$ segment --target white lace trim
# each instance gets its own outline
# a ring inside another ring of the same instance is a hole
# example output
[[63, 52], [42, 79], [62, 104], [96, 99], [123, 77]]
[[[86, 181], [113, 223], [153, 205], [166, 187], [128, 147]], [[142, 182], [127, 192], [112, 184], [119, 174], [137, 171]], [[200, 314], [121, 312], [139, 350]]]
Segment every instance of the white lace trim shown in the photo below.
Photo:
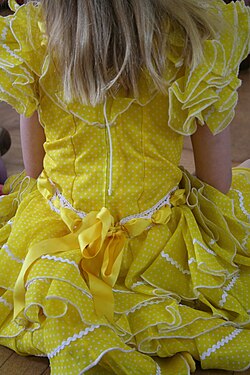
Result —
[[2, 297], [0, 297], [0, 303], [2, 303], [11, 310], [13, 309], [13, 305], [7, 301], [7, 300]]
[[[175, 187], [169, 192], [159, 201], [152, 207], [140, 213], [136, 214], [130, 215], [120, 220], [120, 225], [123, 225], [129, 221], [136, 218], [151, 219], [152, 215], [158, 210], [162, 207], [167, 205], [171, 207], [170, 200], [172, 193], [178, 189], [178, 187]], [[55, 192], [52, 198], [49, 199], [48, 202], [52, 211], [56, 212], [56, 213], [60, 214], [60, 209], [54, 206], [53, 202], [58, 198], [60, 202], [61, 207], [63, 208], [67, 208], [71, 210], [77, 214], [80, 218], [83, 218], [88, 214], [83, 211], [76, 210], [72, 205], [59, 191], [55, 186], [55, 184], [49, 178], [49, 181], [54, 188], [55, 188]]]
[[233, 189], [233, 191], [237, 192], [239, 199], [239, 204], [242, 211], [247, 217], [248, 221], [250, 221], [250, 214], [247, 210], [244, 205], [244, 197], [241, 191], [236, 189]]
[[80, 272], [77, 263], [68, 259], [63, 258], [55, 256], [45, 255], [44, 255], [40, 257], [42, 258], [40, 259], [44, 259], [51, 260], [57, 262], [66, 263], [70, 265], [72, 265], [76, 268], [78, 272]]
[[[60, 192], [57, 188], [55, 188], [55, 192], [52, 198], [48, 201], [50, 206], [53, 211], [59, 214], [60, 214], [60, 209], [56, 208], [53, 203], [56, 199], [57, 198], [59, 199], [61, 207], [69, 209], [74, 212], [81, 218], [85, 217], [87, 215], [85, 212], [76, 210], [72, 205]], [[51, 179], [49, 179], [49, 181], [54, 188], [55, 186], [55, 185]]]
[[52, 211], [57, 212], [55, 213], [60, 214], [60, 210], [55, 207], [53, 203], [54, 199], [55, 201], [56, 195], [55, 195], [50, 199], [49, 198], [48, 203]]
[[23, 264], [24, 262], [24, 260], [17, 257], [13, 254], [9, 248], [10, 247], [6, 244], [5, 243], [2, 247], [11, 259], [17, 262], [18, 263], [19, 263]]
[[120, 224], [123, 225], [129, 221], [136, 218], [151, 219], [152, 215], [162, 207], [167, 205], [170, 206], [171, 206], [170, 201], [171, 196], [174, 191], [178, 189], [178, 187], [175, 187], [169, 192], [159, 201], [152, 207], [138, 214], [134, 214], [126, 217], [120, 220]]
[[226, 302], [226, 300], [228, 296], [228, 292], [232, 289], [239, 278], [240, 275], [238, 274], [236, 275], [235, 275], [227, 286], [223, 288], [223, 292], [220, 302], [219, 300], [219, 304], [222, 308], [223, 306]]
[[61, 344], [47, 355], [49, 359], [53, 358], [54, 357], [60, 353], [66, 346], [68, 346], [73, 342], [77, 340], [82, 338], [84, 336], [88, 335], [88, 333], [92, 332], [96, 329], [100, 328], [100, 325], [93, 325], [91, 326], [86, 328], [85, 330], [81, 331], [77, 334], [75, 334], [67, 339], [68, 340], [63, 341], [62, 344]]
[[210, 249], [197, 239], [195, 238], [194, 237], [193, 242], [194, 246], [196, 243], [201, 247], [208, 253], [212, 255], [216, 256], [216, 253], [212, 250]]
[[220, 349], [222, 347], [227, 344], [231, 341], [244, 330], [240, 329], [237, 329], [232, 332], [232, 333], [218, 341], [218, 342], [204, 352], [203, 352], [201, 356], [201, 360], [205, 360], [208, 357], [213, 353]]
[[161, 256], [169, 262], [182, 273], [186, 275], [190, 275], [191, 274], [189, 270], [185, 270], [179, 263], [169, 256], [169, 254], [164, 252], [163, 250], [161, 253]]
[[141, 303], [140, 303], [132, 308], [127, 312], [126, 311], [126, 315], [130, 315], [128, 314], [133, 313], [136, 311], [141, 309], [142, 308], [150, 305], [159, 304], [165, 301], [165, 299], [161, 299], [156, 301], [154, 300], [145, 301]]

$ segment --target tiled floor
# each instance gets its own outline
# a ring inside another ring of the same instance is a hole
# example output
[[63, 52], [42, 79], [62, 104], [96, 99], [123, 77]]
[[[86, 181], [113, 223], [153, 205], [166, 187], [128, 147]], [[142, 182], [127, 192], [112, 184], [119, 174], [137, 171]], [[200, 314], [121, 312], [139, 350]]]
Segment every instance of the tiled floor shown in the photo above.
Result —
[[[233, 161], [234, 165], [250, 157], [250, 107], [249, 103], [250, 93], [250, 70], [241, 74], [243, 81], [243, 85], [240, 90], [240, 98], [235, 119], [232, 126], [232, 141]], [[12, 351], [4, 347], [0, 347], [0, 375], [50, 375], [47, 358], [23, 357], [17, 355]], [[8, 169], [9, 174], [15, 173], [22, 170], [23, 166], [22, 161], [19, 132], [18, 117], [13, 110], [3, 103], [0, 103], [0, 126], [6, 127], [10, 131], [12, 139], [12, 146], [10, 150], [4, 157], [5, 162]], [[191, 171], [194, 171], [194, 164], [190, 140], [186, 138], [182, 158], [182, 164]], [[228, 375], [239, 374], [250, 375], [250, 369], [244, 372], [238, 373], [231, 371], [201, 370], [198, 368], [195, 375]]]

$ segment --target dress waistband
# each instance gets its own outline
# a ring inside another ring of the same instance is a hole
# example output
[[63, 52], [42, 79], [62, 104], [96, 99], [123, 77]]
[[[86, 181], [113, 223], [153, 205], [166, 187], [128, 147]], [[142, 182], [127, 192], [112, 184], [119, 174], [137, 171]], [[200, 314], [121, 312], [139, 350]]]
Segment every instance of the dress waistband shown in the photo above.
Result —
[[[178, 189], [178, 185], [173, 188], [167, 194], [154, 205], [146, 210], [139, 213], [133, 214], [125, 217], [120, 220], [118, 224], [123, 225], [130, 221], [134, 219], [151, 219], [154, 213], [158, 211], [161, 207], [167, 206], [171, 207], [173, 202], [171, 202], [171, 197], [175, 194], [175, 198], [183, 196], [184, 190], [182, 189]], [[51, 197], [47, 197], [51, 209], [56, 213], [60, 214], [62, 208], [66, 208], [74, 212], [79, 218], [83, 218], [87, 216], [86, 212], [75, 209], [72, 205], [63, 195], [59, 190], [51, 179], [48, 179], [49, 182], [54, 191], [54, 193]]]

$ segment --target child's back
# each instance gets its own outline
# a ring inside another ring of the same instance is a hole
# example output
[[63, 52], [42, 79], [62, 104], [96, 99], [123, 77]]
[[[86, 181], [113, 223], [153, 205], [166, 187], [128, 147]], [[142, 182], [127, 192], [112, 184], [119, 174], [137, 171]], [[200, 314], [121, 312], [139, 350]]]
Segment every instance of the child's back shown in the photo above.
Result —
[[[86, 372], [98, 374], [187, 374], [194, 369], [194, 359], [200, 361], [205, 368], [244, 369], [249, 366], [249, 316], [250, 302], [247, 292], [249, 288], [249, 207], [250, 203], [249, 188], [250, 173], [247, 168], [234, 171], [232, 188], [226, 196], [214, 187], [225, 191], [230, 178], [228, 156], [228, 131], [212, 136], [226, 128], [232, 118], [239, 84], [237, 73], [239, 62], [249, 53], [249, 12], [242, 3], [227, 5], [215, 0], [214, 12], [221, 12], [238, 30], [231, 39], [226, 32], [204, 42], [204, 62], [189, 68], [183, 57], [183, 36], [180, 28], [170, 34], [166, 68], [164, 72], [165, 91], [157, 89], [148, 71], [141, 73], [138, 82], [139, 95], [132, 95], [134, 87], [116, 86], [104, 97], [91, 90], [91, 85], [75, 90], [62, 80], [55, 57], [48, 53], [48, 42], [40, 5], [29, 4], [19, 8], [12, 17], [0, 19], [1, 77], [0, 98], [12, 104], [24, 116], [21, 120], [26, 171], [31, 176], [38, 177], [37, 181], [23, 175], [9, 178], [5, 187], [6, 196], [1, 199], [0, 268], [11, 273], [0, 272], [0, 343], [22, 354], [44, 355], [49, 357], [53, 374], [78, 374]], [[178, 167], [184, 135], [193, 135], [198, 177], [211, 183], [212, 187]], [[81, 91], [89, 94], [94, 106], [69, 96], [73, 93], [78, 95]], [[225, 183], [222, 188], [217, 180], [218, 172]], [[46, 2], [52, 12], [56, 3]], [[156, 357], [169, 357], [159, 362]], [[203, 158], [208, 152], [208, 162]]]

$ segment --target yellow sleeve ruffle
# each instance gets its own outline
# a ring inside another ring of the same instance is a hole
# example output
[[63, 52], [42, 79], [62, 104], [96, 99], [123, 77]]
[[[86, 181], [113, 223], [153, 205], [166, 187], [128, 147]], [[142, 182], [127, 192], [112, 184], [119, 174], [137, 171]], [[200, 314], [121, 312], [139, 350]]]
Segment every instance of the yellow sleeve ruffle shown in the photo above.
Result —
[[175, 131], [184, 135], [191, 135], [197, 130], [197, 123], [201, 125], [207, 124], [212, 133], [216, 134], [223, 130], [230, 123], [234, 116], [234, 111], [238, 97], [237, 90], [242, 82], [238, 78], [239, 66], [242, 60], [247, 56], [250, 51], [250, 9], [245, 6], [243, 1], [233, 2], [227, 5], [221, 0], [217, 0], [215, 9], [226, 21], [229, 26], [225, 28], [225, 32], [221, 32], [216, 39], [205, 41], [204, 48], [204, 60], [193, 70], [188, 67], [185, 68], [185, 74], [176, 80], [169, 89], [169, 126]]
[[39, 100], [39, 95], [37, 82], [42, 71], [42, 64], [44, 60], [45, 47], [42, 42], [44, 37], [40, 29], [39, 14], [40, 10], [40, 6], [36, 6], [31, 3], [26, 5], [20, 6], [13, 0], [8, 3], [10, 3], [11, 8], [15, 13], [7, 17], [0, 17], [0, 100], [7, 102], [16, 109], [17, 113], [23, 114], [27, 117], [31, 116], [38, 106]]

